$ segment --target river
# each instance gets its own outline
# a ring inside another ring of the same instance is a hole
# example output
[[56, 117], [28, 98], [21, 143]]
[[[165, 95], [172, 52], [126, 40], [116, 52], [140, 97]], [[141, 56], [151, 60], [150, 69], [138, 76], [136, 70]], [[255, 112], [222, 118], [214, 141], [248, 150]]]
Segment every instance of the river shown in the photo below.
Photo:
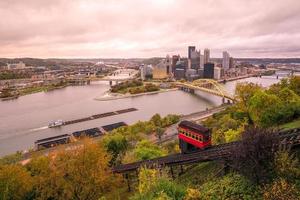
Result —
[[[94, 82], [90, 85], [82, 86], [73, 86], [48, 92], [44, 92], [23, 96], [11, 101], [0, 101], [0, 156], [6, 155], [17, 151], [32, 148], [35, 140], [48, 137], [85, 129], [97, 127], [108, 124], [121, 121], [131, 124], [139, 120], [147, 120], [157, 112], [163, 116], [170, 114], [187, 114], [220, 105], [222, 102], [222, 98], [211, 95], [198, 92], [194, 95], [180, 91], [175, 91], [115, 100], [107, 101], [97, 101], [93, 98], [103, 96], [109, 88], [108, 82]], [[51, 129], [47, 127], [48, 123], [54, 120], [61, 119], [65, 121], [90, 116], [90, 115], [130, 108], [131, 107], [137, 108], [138, 111], [128, 113], [89, 121]], [[224, 85], [225, 89], [231, 93], [233, 93], [237, 82], [254, 82], [266, 87], [279, 81], [274, 77], [269, 77], [255, 78], [253, 77], [245, 79], [229, 82]]]

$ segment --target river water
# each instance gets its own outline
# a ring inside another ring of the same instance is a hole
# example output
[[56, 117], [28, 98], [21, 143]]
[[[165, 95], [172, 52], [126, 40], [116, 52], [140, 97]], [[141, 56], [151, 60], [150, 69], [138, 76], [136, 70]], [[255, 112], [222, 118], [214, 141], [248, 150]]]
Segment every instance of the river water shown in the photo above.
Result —
[[[100, 101], [94, 100], [94, 98], [103, 96], [109, 88], [108, 82], [94, 82], [90, 85], [82, 86], [73, 86], [58, 90], [48, 92], [44, 92], [23, 96], [15, 100], [9, 101], [0, 101], [0, 156], [16, 152], [18, 150], [28, 149], [32, 147], [35, 140], [48, 137], [72, 132], [85, 129], [97, 127], [121, 121], [131, 124], [139, 120], [147, 120], [157, 112], [163, 116], [170, 114], [187, 114], [220, 105], [222, 102], [222, 98], [211, 95], [198, 92], [191, 94], [180, 91], [175, 91], [115, 100], [107, 101]], [[54, 120], [62, 119], [64, 121], [86, 117], [96, 114], [130, 108], [131, 106], [139, 110], [133, 112], [89, 121], [51, 129], [47, 127], [48, 123]], [[237, 82], [254, 82], [266, 87], [279, 81], [274, 77], [263, 77], [261, 78], [249, 78], [236, 81], [228, 82], [224, 85], [225, 89], [231, 93], [233, 93]]]

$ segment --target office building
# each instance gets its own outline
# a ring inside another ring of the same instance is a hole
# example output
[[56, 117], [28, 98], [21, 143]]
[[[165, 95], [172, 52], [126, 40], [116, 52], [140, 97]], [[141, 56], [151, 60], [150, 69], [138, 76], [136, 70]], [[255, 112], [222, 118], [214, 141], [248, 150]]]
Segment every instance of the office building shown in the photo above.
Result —
[[229, 53], [226, 51], [223, 52], [223, 57], [222, 66], [225, 71], [229, 69], [229, 65], [230, 59]]
[[188, 49], [188, 57], [190, 60], [192, 52], [196, 51], [196, 47], [194, 46], [189, 46]]
[[235, 68], [235, 65], [233, 57], [230, 57], [229, 60], [229, 68]]
[[181, 79], [185, 79], [186, 72], [187, 68], [187, 60], [180, 60], [176, 62], [174, 74], [175, 79], [179, 80]]
[[196, 51], [192, 51], [191, 53], [191, 57], [189, 58], [190, 62], [190, 66], [191, 64], [190, 69], [192, 69], [199, 70], [200, 68], [200, 50], [198, 51], [194, 50]]
[[210, 61], [210, 50], [206, 48], [205, 50], [204, 48], [204, 64], [211, 62]]
[[166, 59], [162, 59], [157, 65], [153, 66], [153, 79], [162, 79], [167, 78], [170, 74], [171, 64], [170, 66], [171, 60], [169, 56], [167, 56]]
[[172, 57], [171, 66], [172, 71], [173, 75], [175, 72], [175, 68], [176, 64], [180, 59], [180, 55], [173, 55]]
[[204, 63], [204, 68], [203, 77], [206, 78], [213, 79], [214, 77], [214, 63], [206, 63], [205, 65]]
[[147, 79], [151, 79], [153, 76], [153, 69], [152, 65], [144, 65], [144, 64], [140, 66], [141, 79], [143, 80]]
[[167, 74], [170, 75], [172, 74], [172, 65], [171, 67], [172, 63], [172, 60], [170, 56], [168, 55], [167, 54], [165, 62], [166, 70]]
[[201, 50], [197, 51], [195, 46], [189, 46], [188, 49], [188, 69], [193, 69], [198, 70], [200, 67], [200, 51]]
[[204, 56], [200, 54], [200, 69], [204, 69]]
[[198, 70], [193, 69], [187, 69], [186, 74], [186, 79], [189, 81], [193, 81], [201, 77], [199, 75], [197, 71]]
[[219, 67], [214, 67], [214, 79], [218, 80], [221, 79], [221, 68]]

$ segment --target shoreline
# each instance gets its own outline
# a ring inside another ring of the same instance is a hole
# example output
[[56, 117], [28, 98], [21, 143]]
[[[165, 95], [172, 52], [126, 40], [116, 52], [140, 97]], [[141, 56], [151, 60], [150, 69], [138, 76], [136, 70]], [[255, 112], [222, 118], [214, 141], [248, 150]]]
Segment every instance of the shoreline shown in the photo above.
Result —
[[[105, 101], [121, 99], [135, 97], [146, 95], [156, 94], [161, 93], [167, 92], [176, 91], [179, 89], [177, 88], [173, 88], [171, 89], [165, 89], [157, 91], [141, 93], [137, 94], [127, 94], [123, 95], [121, 94], [117, 96], [98, 97], [94, 98], [94, 100], [101, 101]], [[111, 93], [110, 93], [108, 94], [113, 94]]]
[[[141, 96], [146, 95], [156, 94], [161, 93], [175, 91], [179, 89], [177, 88], [173, 88], [169, 89], [164, 89], [157, 91], [151, 92], [147, 92], [136, 94], [121, 94], [108, 92], [109, 95], [111, 95], [113, 96], [99, 97], [94, 98], [94, 100], [99, 101], [106, 101], [122, 99], [128, 98]], [[235, 77], [225, 80], [227, 79], [223, 79], [217, 81], [220, 83], [229, 82], [247, 78], [254, 77], [254, 75], [252, 74], [249, 75], [237, 77]]]

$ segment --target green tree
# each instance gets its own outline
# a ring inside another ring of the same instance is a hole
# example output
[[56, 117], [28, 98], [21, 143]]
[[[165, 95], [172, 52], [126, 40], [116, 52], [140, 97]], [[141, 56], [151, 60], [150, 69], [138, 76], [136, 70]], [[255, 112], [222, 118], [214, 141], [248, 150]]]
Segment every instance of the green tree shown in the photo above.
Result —
[[158, 114], [153, 115], [155, 116], [151, 116], [153, 117], [149, 120], [154, 123], [155, 126], [160, 127], [162, 126], [162, 119], [160, 115]]
[[142, 140], [142, 141], [138, 143], [134, 151], [135, 156], [137, 159], [138, 160], [145, 160], [154, 158], [159, 157], [166, 155], [166, 151], [162, 149], [158, 146], [154, 144], [153, 144], [146, 140]]
[[19, 165], [3, 165], [1, 166], [0, 167], [0, 199], [3, 200], [15, 200], [24, 199], [28, 196], [32, 189], [32, 178], [30, 175], [26, 170], [26, 169]]
[[201, 199], [212, 199], [216, 200], [231, 199], [241, 199], [248, 200], [261, 199], [260, 196], [258, 188], [252, 184], [249, 180], [242, 176], [237, 174], [229, 174], [221, 178], [210, 181], [202, 185], [200, 188]]
[[135, 200], [156, 200], [160, 199], [165, 200], [172, 200], [170, 199], [176, 200], [180, 200], [184, 198], [186, 193], [186, 189], [182, 186], [177, 184], [173, 181], [168, 180], [164, 175], [160, 175], [159, 171], [158, 170], [142, 168], [139, 173], [139, 184], [138, 186], [139, 192], [130, 199]]
[[157, 127], [155, 131], [155, 134], [159, 141], [161, 142], [161, 139], [165, 132], [165, 129], [160, 127]]
[[249, 101], [254, 94], [258, 91], [262, 90], [261, 86], [257, 84], [251, 83], [245, 82], [247, 83], [239, 83], [236, 85], [235, 94], [235, 95], [239, 108], [247, 112], [248, 111]]
[[[112, 165], [116, 165], [114, 164], [120, 163], [120, 157], [125, 154], [126, 150], [127, 150], [129, 145], [127, 140], [125, 136], [119, 133], [115, 134], [109, 135], [106, 137], [105, 137], [103, 141], [106, 149], [108, 153], [110, 153], [112, 156], [110, 163]], [[119, 161], [118, 163], [118, 159], [119, 157]]]
[[276, 125], [278, 121], [280, 121], [282, 117], [283, 117], [281, 112], [284, 106], [280, 98], [275, 95], [271, 94], [268, 94], [262, 91], [258, 91], [250, 98], [249, 103], [249, 112], [251, 119], [255, 124], [260, 126], [263, 127], [270, 127], [268, 126]]
[[0, 161], [0, 165], [3, 164], [3, 165], [8, 164], [14, 164], [22, 160], [23, 156], [21, 152], [17, 152], [14, 154], [8, 155], [1, 158]]

